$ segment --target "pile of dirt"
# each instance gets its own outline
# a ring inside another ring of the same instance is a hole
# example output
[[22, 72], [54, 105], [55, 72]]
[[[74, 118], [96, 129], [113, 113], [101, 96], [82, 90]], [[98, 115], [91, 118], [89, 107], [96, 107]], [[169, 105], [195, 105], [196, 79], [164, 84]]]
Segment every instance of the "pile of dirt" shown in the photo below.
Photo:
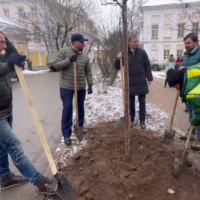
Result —
[[[109, 122], [107, 123], [103, 123], [89, 130], [86, 136], [88, 141], [88, 144], [86, 148], [78, 153], [73, 159], [68, 162], [68, 167], [64, 171], [68, 179], [74, 188], [75, 200], [189, 200], [187, 199], [194, 200], [200, 199], [200, 175], [194, 174], [191, 167], [186, 167], [184, 173], [176, 180], [172, 175], [173, 163], [177, 148], [176, 146], [172, 144], [168, 145], [162, 144], [152, 131], [147, 130], [143, 130], [136, 128], [131, 131], [130, 156], [126, 157], [124, 154], [124, 132], [120, 127], [118, 122]], [[168, 189], [174, 190], [175, 194], [168, 194]]]

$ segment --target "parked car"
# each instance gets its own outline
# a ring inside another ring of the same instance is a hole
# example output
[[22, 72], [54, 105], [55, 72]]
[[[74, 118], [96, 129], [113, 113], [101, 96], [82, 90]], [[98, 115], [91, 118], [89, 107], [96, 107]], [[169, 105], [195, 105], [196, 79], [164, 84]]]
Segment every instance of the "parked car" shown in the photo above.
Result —
[[50, 71], [57, 71], [53, 68], [53, 64], [55, 60], [57, 53], [51, 53], [47, 55], [46, 60], [46, 65], [49, 67]]
[[165, 65], [165, 63], [161, 63], [156, 61], [150, 60], [148, 61], [150, 61], [151, 69], [154, 71], [159, 71], [163, 69], [164, 69]]

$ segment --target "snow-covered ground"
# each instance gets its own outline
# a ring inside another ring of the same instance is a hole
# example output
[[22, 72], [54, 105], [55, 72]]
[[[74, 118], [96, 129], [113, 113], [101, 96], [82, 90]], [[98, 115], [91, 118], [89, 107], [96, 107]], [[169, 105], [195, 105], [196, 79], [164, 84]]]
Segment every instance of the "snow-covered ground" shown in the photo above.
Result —
[[34, 75], [44, 73], [51, 71], [49, 70], [41, 70], [35, 71], [23, 70], [23, 74], [26, 75]]
[[[87, 95], [85, 102], [85, 123], [86, 127], [93, 126], [98, 123], [104, 121], [115, 120], [119, 120], [120, 117], [123, 116], [122, 95], [122, 91], [120, 87], [120, 79], [118, 78], [114, 85], [115, 86], [104, 87], [100, 80], [96, 77], [92, 95]], [[160, 109], [156, 106], [148, 103], [147, 106], [147, 112], [146, 121], [147, 129], [154, 131], [160, 131], [160, 136], [164, 134], [164, 132], [167, 128], [165, 121], [168, 117], [168, 116], [164, 111]], [[62, 168], [66, 166], [67, 160], [87, 144], [87, 141], [79, 142], [73, 134], [72, 141], [73, 145], [71, 147], [67, 147], [64, 143], [63, 137], [57, 151], [59, 155], [59, 160], [58, 162], [60, 167]], [[136, 109], [137, 113], [136, 116], [136, 120], [138, 123], [139, 104], [136, 99]], [[178, 135], [182, 133], [178, 130], [179, 134]]]
[[166, 79], [165, 75], [165, 71], [152, 71], [153, 77], [155, 77], [161, 79]]

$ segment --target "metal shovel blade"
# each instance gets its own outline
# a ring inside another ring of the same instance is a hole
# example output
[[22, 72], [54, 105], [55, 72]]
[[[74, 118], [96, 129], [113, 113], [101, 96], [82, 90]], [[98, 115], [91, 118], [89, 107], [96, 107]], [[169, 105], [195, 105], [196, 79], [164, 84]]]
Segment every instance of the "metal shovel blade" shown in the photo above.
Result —
[[84, 132], [85, 134], [83, 127], [81, 127], [76, 124], [74, 126], [74, 131], [76, 136], [79, 141], [82, 141], [84, 138]]
[[171, 129], [173, 130], [168, 129], [166, 130], [165, 131], [163, 141], [166, 143], [170, 143], [174, 141], [175, 133], [176, 133], [175, 130]]
[[[120, 125], [122, 129], [125, 129], [125, 118], [124, 117], [120, 117]], [[129, 124], [131, 124], [131, 117], [129, 117]]]
[[58, 173], [54, 175], [54, 177], [56, 180], [58, 184], [57, 190], [56, 192], [59, 197], [63, 200], [74, 200], [73, 194], [73, 190], [72, 187], [64, 175], [59, 175]]
[[178, 174], [182, 172], [184, 168], [188, 155], [188, 153], [186, 149], [184, 150], [182, 150], [178, 152], [176, 157], [174, 161], [174, 169]]

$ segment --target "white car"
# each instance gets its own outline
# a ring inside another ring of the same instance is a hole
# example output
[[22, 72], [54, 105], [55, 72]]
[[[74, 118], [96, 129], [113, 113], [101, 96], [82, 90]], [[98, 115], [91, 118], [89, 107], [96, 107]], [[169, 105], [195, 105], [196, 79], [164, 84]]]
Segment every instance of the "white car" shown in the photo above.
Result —
[[165, 63], [160, 63], [156, 61], [148, 60], [150, 61], [151, 69], [154, 71], [159, 71], [165, 68]]

